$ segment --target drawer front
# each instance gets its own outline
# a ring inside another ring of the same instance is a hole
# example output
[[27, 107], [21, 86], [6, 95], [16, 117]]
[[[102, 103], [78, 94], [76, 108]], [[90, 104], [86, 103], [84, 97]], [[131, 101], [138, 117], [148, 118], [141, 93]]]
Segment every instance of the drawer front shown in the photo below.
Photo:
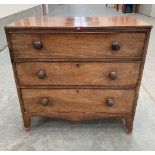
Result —
[[133, 86], [137, 85], [139, 74], [140, 63], [100, 63], [95, 62], [91, 63], [78, 63], [68, 62], [64, 63], [44, 62], [26, 62], [24, 63], [17, 63], [16, 66], [20, 85], [97, 85], [118, 86]]
[[107, 90], [85, 89], [34, 89], [22, 89], [22, 94], [25, 108], [27, 112], [33, 112], [44, 113], [49, 114], [53, 112], [90, 112], [88, 113], [95, 112], [118, 113], [131, 113], [134, 100], [135, 92], [134, 90]]
[[14, 55], [17, 58], [91, 58], [114, 57], [138, 57], [142, 56], [142, 54], [144, 43], [145, 37], [145, 33], [137, 33], [133, 32], [131, 33], [105, 33], [99, 34], [95, 33], [87, 34], [52, 34], [12, 34], [12, 44]]

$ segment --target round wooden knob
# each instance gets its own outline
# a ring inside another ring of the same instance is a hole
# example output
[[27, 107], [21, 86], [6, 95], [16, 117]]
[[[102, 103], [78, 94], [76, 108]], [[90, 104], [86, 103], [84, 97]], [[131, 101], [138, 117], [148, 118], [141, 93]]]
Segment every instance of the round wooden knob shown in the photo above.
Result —
[[39, 71], [38, 74], [38, 78], [40, 79], [44, 79], [46, 76], [46, 72], [44, 71]]
[[120, 44], [117, 42], [113, 42], [111, 47], [113, 51], [118, 51], [120, 48]]
[[49, 102], [49, 99], [47, 98], [43, 98], [45, 99], [42, 99], [41, 103], [43, 106], [47, 106]]
[[34, 48], [38, 50], [41, 50], [43, 47], [43, 43], [40, 41], [34, 41], [33, 44]]
[[113, 80], [117, 79], [117, 75], [116, 72], [111, 72], [109, 73], [109, 77], [112, 81]]
[[107, 106], [111, 106], [110, 107], [114, 105], [114, 103], [113, 99], [109, 98], [108, 98], [106, 102]]

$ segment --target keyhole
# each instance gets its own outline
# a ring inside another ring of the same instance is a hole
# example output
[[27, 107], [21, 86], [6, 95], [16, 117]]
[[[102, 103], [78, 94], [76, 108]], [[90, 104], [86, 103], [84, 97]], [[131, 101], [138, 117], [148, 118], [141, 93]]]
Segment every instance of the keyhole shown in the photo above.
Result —
[[77, 93], [79, 93], [79, 90], [76, 90]]
[[81, 66], [78, 64], [76, 64], [76, 67], [79, 68]]

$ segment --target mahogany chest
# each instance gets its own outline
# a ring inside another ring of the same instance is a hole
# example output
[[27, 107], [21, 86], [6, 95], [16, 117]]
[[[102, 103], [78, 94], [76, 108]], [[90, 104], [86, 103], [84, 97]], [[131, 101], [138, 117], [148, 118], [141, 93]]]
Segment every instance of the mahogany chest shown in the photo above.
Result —
[[149, 40], [150, 32], [152, 26], [140, 20], [130, 17], [122, 16], [120, 17], [31, 17], [20, 20], [5, 26], [6, 33], [13, 69], [18, 93], [25, 129], [30, 130], [31, 116], [48, 116], [50, 117], [78, 121], [109, 117], [118, 117], [123, 119], [128, 134], [132, 132], [134, 118], [139, 91], [144, 65]]

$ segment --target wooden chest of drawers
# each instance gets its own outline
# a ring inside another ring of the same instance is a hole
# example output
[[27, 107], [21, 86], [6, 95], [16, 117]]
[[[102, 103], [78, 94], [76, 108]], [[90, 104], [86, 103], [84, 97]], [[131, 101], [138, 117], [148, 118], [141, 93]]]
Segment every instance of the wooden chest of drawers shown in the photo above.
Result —
[[134, 116], [138, 97], [140, 84], [146, 55], [151, 27], [151, 25], [137, 19], [121, 16], [123, 17], [65, 17], [67, 18], [59, 17], [32, 17], [23, 19], [15, 22], [5, 27], [12, 64], [18, 92], [25, 129], [30, 129], [31, 117], [39, 115], [76, 121], [109, 117], [118, 117], [123, 118], [127, 132], [132, 132]]

